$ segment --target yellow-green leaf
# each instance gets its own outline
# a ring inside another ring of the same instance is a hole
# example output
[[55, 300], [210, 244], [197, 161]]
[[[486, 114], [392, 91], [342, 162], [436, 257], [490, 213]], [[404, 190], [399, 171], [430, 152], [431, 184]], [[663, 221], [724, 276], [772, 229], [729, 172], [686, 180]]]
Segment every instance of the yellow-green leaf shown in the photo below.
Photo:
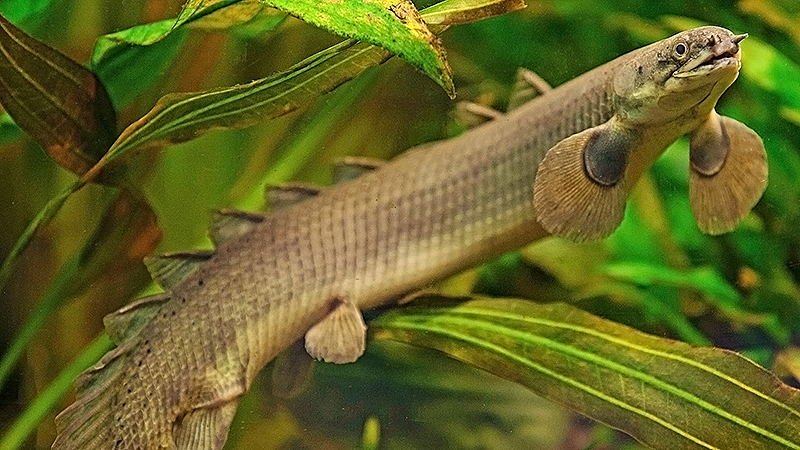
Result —
[[490, 17], [501, 15], [506, 13], [525, 8], [527, 4], [522, 0], [456, 0], [454, 1], [442, 2], [425, 9], [424, 19], [426, 23], [430, 25], [451, 25], [467, 23]]
[[284, 72], [245, 84], [199, 93], [176, 93], [162, 97], [149, 113], [124, 130], [108, 156], [107, 162], [116, 159], [134, 149], [152, 145], [163, 145], [192, 139], [209, 130], [241, 128], [291, 112], [357, 75], [367, 67], [380, 63], [390, 56], [385, 50], [366, 44], [348, 40], [312, 56]]
[[458, 359], [524, 385], [543, 396], [627, 433], [654, 449], [716, 449], [733, 450], [800, 449], [800, 391], [782, 383], [775, 376], [736, 353], [715, 348], [693, 347], [687, 344], [653, 336], [597, 317], [565, 304], [538, 304], [525, 300], [476, 298], [462, 303], [433, 297], [432, 302], [398, 309], [378, 317], [371, 325], [376, 340], [394, 340], [436, 349]]
[[[150, 112], [124, 130], [114, 145], [106, 162], [116, 159], [132, 150], [147, 146], [159, 146], [192, 139], [210, 130], [243, 128], [290, 112], [310, 102], [356, 76], [367, 68], [379, 64], [391, 56], [384, 48], [365, 43], [348, 40], [320, 52], [297, 64], [285, 72], [275, 74], [246, 84], [221, 88], [199, 93], [182, 93], [170, 94], [161, 98]], [[476, 20], [507, 12], [508, 8], [486, 8], [487, 0], [448, 0], [438, 4], [435, 13], [439, 19], [448, 23], [453, 22], [451, 16]], [[498, 1], [509, 7], [515, 2]], [[426, 8], [423, 12], [423, 17], [427, 17], [429, 12]]]
[[410, 0], [273, 0], [262, 0], [266, 3], [296, 16], [305, 21], [340, 35], [364, 41], [383, 47], [413, 64], [442, 86], [451, 97], [455, 97], [455, 90], [452, 79], [452, 73], [439, 40], [428, 28], [422, 17]]
[[136, 26], [102, 36], [97, 41], [91, 59], [91, 67], [107, 84], [107, 88], [118, 105], [124, 105], [128, 103], [144, 90], [150, 87], [164, 72], [169, 64], [179, 55], [188, 32], [187, 28], [214, 29], [229, 28], [249, 22], [256, 16], [263, 19], [256, 24], [260, 33], [265, 33], [274, 29], [284, 20], [285, 14], [271, 9], [272, 14], [256, 15], [260, 11], [267, 8], [255, 1], [225, 0], [191, 8], [188, 4], [179, 17]]

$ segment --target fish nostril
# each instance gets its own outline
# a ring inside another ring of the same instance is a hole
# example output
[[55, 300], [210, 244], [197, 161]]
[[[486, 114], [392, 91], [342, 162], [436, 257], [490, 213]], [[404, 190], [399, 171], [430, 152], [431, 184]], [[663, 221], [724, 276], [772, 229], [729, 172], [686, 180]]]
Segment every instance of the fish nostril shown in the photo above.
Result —
[[734, 35], [731, 39], [731, 40], [734, 44], [738, 44], [740, 42], [744, 39], [748, 37], [748, 33], [744, 33], [739, 35]]

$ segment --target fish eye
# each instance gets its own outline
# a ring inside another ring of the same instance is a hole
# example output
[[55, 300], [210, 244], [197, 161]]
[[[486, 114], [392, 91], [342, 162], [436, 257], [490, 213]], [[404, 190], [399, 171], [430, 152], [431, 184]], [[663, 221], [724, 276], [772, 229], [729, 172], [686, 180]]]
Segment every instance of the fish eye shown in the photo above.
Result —
[[683, 42], [679, 42], [675, 45], [674, 50], [674, 55], [679, 59], [680, 59], [687, 55], [688, 51], [688, 45]]

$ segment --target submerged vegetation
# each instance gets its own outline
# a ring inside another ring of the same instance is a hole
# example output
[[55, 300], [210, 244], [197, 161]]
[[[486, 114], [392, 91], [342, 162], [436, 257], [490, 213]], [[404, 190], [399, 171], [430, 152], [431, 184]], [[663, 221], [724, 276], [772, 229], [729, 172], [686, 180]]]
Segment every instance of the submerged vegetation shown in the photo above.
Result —
[[[455, 135], [464, 129], [448, 94], [503, 110], [520, 67], [528, 67], [554, 86], [636, 47], [700, 24], [716, 24], [751, 36], [742, 42], [743, 64], [739, 79], [724, 95], [717, 109], [756, 130], [766, 145], [770, 168], [769, 187], [754, 210], [733, 233], [713, 238], [699, 233], [688, 202], [688, 143], [676, 142], [634, 189], [622, 226], [605, 242], [578, 245], [550, 238], [437, 285], [438, 291], [461, 300], [433, 297], [368, 315], [371, 333], [366, 356], [343, 367], [317, 363], [309, 385], [290, 398], [272, 393], [282, 384], [267, 371], [242, 402], [226, 448], [646, 448], [732, 448], [731, 442], [757, 442], [765, 448], [800, 448], [800, 347], [800, 79], [800, 6], [786, 0], [758, 0], [683, 2], [530, 0], [522, 11], [518, 0], [452, 0], [426, 11], [432, 2], [416, 2], [431, 30], [411, 20], [385, 27], [383, 35], [346, 19], [382, 11], [368, 2], [344, 15], [318, 11], [301, 2], [137, 0], [124, 5], [110, 1], [3, 0], [0, 11], [13, 24], [0, 22], [0, 101], [8, 112], [0, 123], [0, 256], [0, 318], [0, 450], [49, 446], [54, 436], [53, 416], [71, 401], [71, 380], [111, 347], [102, 330], [102, 317], [153, 287], [140, 259], [150, 253], [210, 247], [206, 234], [212, 208], [261, 209], [264, 185], [292, 181], [329, 184], [334, 159], [347, 155], [389, 158], [414, 145]], [[312, 24], [371, 42], [349, 41], [261, 3], [283, 7]], [[30, 75], [49, 97], [21, 88], [20, 74]], [[21, 31], [66, 54], [66, 59]], [[391, 59], [382, 44], [404, 57]]]

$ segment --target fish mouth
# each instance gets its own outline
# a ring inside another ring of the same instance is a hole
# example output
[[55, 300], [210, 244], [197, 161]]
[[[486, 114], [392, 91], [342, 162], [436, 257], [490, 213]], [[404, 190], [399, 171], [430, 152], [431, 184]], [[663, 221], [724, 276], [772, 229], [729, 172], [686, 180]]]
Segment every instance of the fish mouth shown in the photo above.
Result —
[[734, 35], [727, 39], [721, 39], [713, 34], [709, 38], [709, 46], [694, 58], [688, 61], [675, 71], [672, 75], [677, 78], [686, 78], [708, 74], [721, 68], [735, 66], [738, 70], [741, 55], [739, 43], [749, 35], [742, 34], [740, 35]]

